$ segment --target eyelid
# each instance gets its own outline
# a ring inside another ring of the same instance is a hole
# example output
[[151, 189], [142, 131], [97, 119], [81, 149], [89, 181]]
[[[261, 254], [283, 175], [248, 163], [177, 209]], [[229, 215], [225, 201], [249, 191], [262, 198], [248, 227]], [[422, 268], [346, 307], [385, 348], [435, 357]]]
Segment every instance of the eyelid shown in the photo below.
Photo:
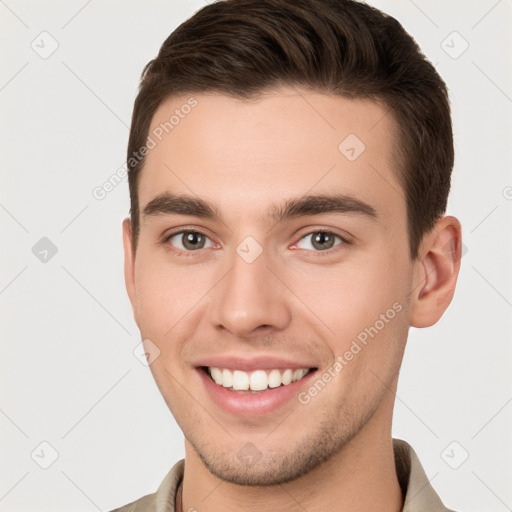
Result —
[[173, 236], [179, 234], [188, 233], [190, 232], [199, 234], [205, 236], [211, 240], [213, 238], [206, 232], [209, 231], [202, 227], [198, 228], [193, 226], [182, 226], [165, 231], [161, 237], [161, 240], [167, 240]]

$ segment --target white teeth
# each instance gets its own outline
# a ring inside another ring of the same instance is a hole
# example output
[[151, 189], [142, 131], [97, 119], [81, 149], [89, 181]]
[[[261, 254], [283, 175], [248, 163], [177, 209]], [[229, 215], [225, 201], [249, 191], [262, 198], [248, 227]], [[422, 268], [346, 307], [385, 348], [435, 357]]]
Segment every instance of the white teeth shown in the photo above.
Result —
[[302, 369], [298, 369], [293, 372], [292, 381], [293, 382], [300, 379], [303, 376]]
[[222, 381], [223, 382], [219, 383], [225, 387], [232, 387], [233, 383], [233, 375], [231, 371], [226, 369], [225, 369], [223, 370], [222, 371]]
[[218, 384], [222, 384], [223, 379], [222, 378], [222, 374], [221, 369], [213, 367], [215, 368], [211, 368], [211, 375], [214, 381]]
[[233, 373], [233, 385], [232, 383], [233, 390], [248, 390], [249, 388], [249, 375], [245, 372], [237, 370], [236, 369]]
[[280, 370], [274, 369], [269, 373], [268, 378], [268, 386], [271, 388], [275, 388], [280, 386], [281, 384], [281, 375], [279, 371]]
[[294, 375], [292, 379], [292, 382], [296, 380], [299, 380], [305, 376], [308, 372], [308, 370], [306, 369], [299, 369], [294, 372]]
[[277, 369], [273, 369], [268, 373], [264, 370], [257, 370], [249, 373], [239, 370], [232, 371], [227, 369], [221, 369], [217, 367], [209, 367], [208, 369], [212, 378], [218, 385], [235, 390], [243, 390], [262, 391], [268, 388], [276, 388], [282, 385], [287, 385], [303, 378], [310, 370], [306, 368], [294, 370], [290, 369], [286, 369], [282, 373]]
[[260, 391], [266, 389], [268, 386], [268, 380], [266, 372], [262, 370], [258, 370], [251, 373], [250, 378], [250, 382], [249, 380], [251, 390]]
[[287, 385], [291, 383], [292, 379], [293, 372], [291, 369], [287, 369], [283, 372], [281, 380], [283, 385]]

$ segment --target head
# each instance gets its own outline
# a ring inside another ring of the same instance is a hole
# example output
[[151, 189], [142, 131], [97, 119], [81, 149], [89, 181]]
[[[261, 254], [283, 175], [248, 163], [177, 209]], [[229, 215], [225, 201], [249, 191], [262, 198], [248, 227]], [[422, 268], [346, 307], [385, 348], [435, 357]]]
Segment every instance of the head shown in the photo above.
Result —
[[[273, 484], [297, 478], [338, 454], [360, 435], [390, 435], [393, 398], [409, 326], [426, 327], [438, 321], [451, 301], [460, 265], [460, 224], [452, 217], [444, 217], [454, 157], [449, 103], [445, 84], [397, 20], [359, 2], [338, 0], [231, 0], [211, 3], [177, 28], [163, 44], [157, 57], [145, 66], [133, 113], [128, 149], [131, 218], [123, 222], [127, 289], [141, 334], [159, 354], [150, 367], [162, 394], [184, 433], [189, 447], [216, 476], [235, 483], [258, 485]], [[309, 374], [293, 383], [281, 405], [250, 410], [221, 406], [205, 367], [244, 369], [309, 368]], [[257, 452], [257, 463], [246, 464], [244, 450]]]

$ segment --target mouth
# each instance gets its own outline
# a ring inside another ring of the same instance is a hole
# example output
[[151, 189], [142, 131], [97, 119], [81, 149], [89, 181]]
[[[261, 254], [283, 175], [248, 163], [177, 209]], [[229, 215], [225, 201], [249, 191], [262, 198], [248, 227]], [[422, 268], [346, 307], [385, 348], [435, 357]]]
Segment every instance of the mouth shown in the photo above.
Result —
[[294, 369], [290, 368], [258, 369], [252, 372], [248, 372], [241, 370], [234, 370], [226, 368], [211, 367], [202, 366], [201, 368], [215, 384], [233, 392], [237, 392], [251, 394], [264, 392], [268, 390], [288, 386], [293, 383], [301, 380], [311, 372], [316, 370], [316, 368], [304, 368]]
[[207, 397], [221, 410], [233, 417], [259, 417], [263, 418], [272, 413], [278, 413], [285, 405], [290, 406], [296, 401], [295, 407], [302, 407], [298, 399], [299, 394], [311, 383], [317, 373], [318, 368], [304, 366], [286, 367], [286, 365], [275, 367], [278, 362], [265, 361], [260, 365], [255, 362], [248, 364], [232, 361], [230, 367], [226, 368], [219, 364], [215, 366], [206, 365], [196, 366], [196, 370], [200, 378]]

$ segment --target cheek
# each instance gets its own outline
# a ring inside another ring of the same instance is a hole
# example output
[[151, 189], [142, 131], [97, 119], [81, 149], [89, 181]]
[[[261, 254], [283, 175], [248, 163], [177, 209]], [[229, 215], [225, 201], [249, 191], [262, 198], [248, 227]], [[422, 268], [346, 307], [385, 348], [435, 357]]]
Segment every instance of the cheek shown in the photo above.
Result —
[[142, 265], [141, 271], [140, 269], [135, 278], [137, 294], [137, 312], [142, 333], [145, 337], [162, 336], [169, 327], [172, 319], [169, 315], [171, 309], [169, 306], [173, 299], [175, 287], [169, 285], [167, 278], [154, 271], [149, 265]]
[[395, 301], [403, 301], [408, 292], [408, 285], [411, 269], [407, 264], [388, 257], [387, 259], [379, 258], [362, 260], [356, 264], [352, 262], [344, 263], [334, 266], [320, 266], [299, 272], [293, 271], [288, 271], [288, 282], [292, 283], [292, 288], [303, 301], [305, 305], [309, 307], [321, 317], [327, 319], [336, 324], [342, 324], [352, 318], [357, 325], [358, 320], [373, 318], [392, 306]]
[[137, 312], [142, 333], [148, 337], [154, 336], [160, 338], [169, 333], [170, 329], [178, 328], [181, 324], [185, 323], [190, 312], [199, 306], [201, 299], [208, 291], [208, 282], [205, 275], [196, 270], [192, 271], [190, 266], [181, 266], [171, 265], [165, 260], [165, 256], [147, 257], [142, 253], [136, 265], [135, 280], [137, 299]]
[[[309, 318], [316, 323], [320, 320], [325, 327], [325, 340], [334, 356], [339, 356], [350, 350], [358, 352], [350, 366], [358, 366], [368, 358], [374, 359], [385, 358], [399, 353], [406, 338], [409, 283], [411, 277], [412, 267], [405, 253], [382, 253], [375, 256], [369, 255], [348, 261], [336, 266], [319, 266], [313, 271], [288, 270], [290, 282], [294, 283], [292, 287], [310, 312]], [[362, 350], [353, 344], [354, 340], [358, 342]]]

